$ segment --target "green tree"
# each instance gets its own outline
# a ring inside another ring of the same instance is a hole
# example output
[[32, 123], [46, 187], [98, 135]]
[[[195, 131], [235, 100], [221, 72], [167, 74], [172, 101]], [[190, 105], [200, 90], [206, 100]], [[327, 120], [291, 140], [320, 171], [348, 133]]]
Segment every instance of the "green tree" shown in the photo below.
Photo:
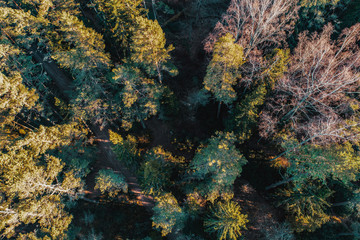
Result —
[[294, 230], [298, 232], [307, 231], [311, 232], [322, 226], [322, 225], [330, 220], [330, 216], [325, 212], [330, 206], [327, 199], [332, 195], [332, 191], [325, 186], [317, 183], [308, 182], [300, 187], [294, 187], [281, 190], [277, 193], [277, 197], [279, 198], [278, 203], [279, 206], [283, 206], [288, 213], [289, 213], [288, 217], [289, 221], [293, 226]]
[[240, 174], [242, 170], [242, 166], [248, 162], [236, 148], [235, 146], [236, 136], [232, 133], [225, 133], [219, 132], [211, 138], [210, 138], [207, 145], [199, 149], [190, 164], [191, 172], [190, 178], [195, 180], [195, 191], [198, 192], [207, 199], [213, 202], [217, 197], [228, 198], [233, 194], [232, 187], [235, 180]]
[[175, 233], [179, 231], [183, 226], [185, 219], [185, 214], [179, 205], [175, 197], [170, 193], [165, 194], [156, 198], [156, 204], [153, 209], [154, 213], [152, 219], [153, 223], [153, 227], [161, 230], [162, 237], [171, 233]]
[[132, 38], [131, 49], [131, 61], [142, 69], [151, 76], [157, 76], [160, 83], [162, 83], [162, 71], [166, 71], [173, 76], [178, 74], [177, 69], [171, 64], [168, 61], [170, 58], [169, 52], [175, 48], [171, 45], [165, 48], [166, 41], [165, 34], [157, 21], [150, 20], [141, 16], [136, 18], [138, 26], [134, 33]]
[[142, 184], [146, 190], [151, 194], [158, 195], [161, 191], [166, 190], [166, 187], [171, 184], [170, 179], [172, 170], [172, 166], [171, 162], [173, 157], [170, 153], [163, 150], [162, 147], [155, 147], [145, 154], [141, 169], [142, 169]]
[[117, 84], [121, 90], [118, 93], [113, 105], [116, 111], [121, 113], [122, 117], [122, 126], [125, 130], [129, 130], [131, 128], [134, 121], [140, 122], [145, 129], [144, 119], [145, 120], [151, 116], [156, 115], [160, 107], [160, 100], [162, 93], [162, 89], [158, 83], [151, 79], [146, 78], [142, 75], [140, 70], [127, 65], [124, 65], [113, 70], [114, 75], [113, 78], [113, 83]]
[[230, 111], [229, 119], [227, 122], [228, 128], [236, 133], [241, 143], [250, 138], [252, 132], [257, 125], [259, 118], [259, 114], [260, 108], [264, 103], [267, 92], [266, 88], [264, 84], [263, 84], [256, 87], [255, 90], [245, 96], [245, 98]]
[[211, 208], [211, 213], [208, 217], [204, 222], [205, 230], [210, 233], [214, 233], [217, 235], [217, 239], [224, 240], [228, 239], [233, 240], [239, 239], [242, 230], [246, 230], [246, 223], [248, 223], [247, 215], [241, 213], [241, 209], [239, 205], [235, 202], [231, 201], [227, 201], [225, 202], [219, 202]]
[[106, 193], [111, 197], [116, 197], [121, 191], [127, 193], [128, 189], [128, 186], [123, 176], [117, 173], [110, 169], [103, 169], [98, 172], [96, 179], [96, 184], [94, 189], [99, 189], [102, 194]]
[[300, 187], [310, 180], [314, 180], [321, 181], [324, 185], [330, 179], [337, 180], [347, 184], [358, 179], [358, 174], [360, 170], [360, 158], [359, 153], [355, 151], [351, 143], [344, 143], [343, 145], [333, 144], [328, 147], [310, 144], [300, 146], [296, 140], [291, 140], [284, 143], [283, 146], [286, 150], [285, 156], [290, 165], [286, 169], [286, 174], [283, 180], [268, 187], [268, 189], [272, 188], [291, 181], [296, 185]]
[[243, 48], [239, 45], [234, 43], [235, 41], [231, 34], [227, 34], [218, 40], [215, 45], [212, 59], [208, 65], [206, 75], [204, 79], [204, 88], [214, 94], [217, 101], [219, 101], [219, 110], [221, 103], [229, 104], [233, 102], [236, 98], [236, 93], [233, 87], [237, 84], [237, 80], [240, 76], [240, 66], [245, 62], [243, 52]]
[[95, 0], [94, 2], [98, 10], [100, 11], [108, 29], [110, 31], [111, 35], [116, 41], [120, 47], [124, 52], [128, 51], [131, 42], [131, 38], [135, 31], [137, 27], [138, 23], [136, 18], [144, 15], [146, 11], [142, 6], [142, 0], [120, 0], [122, 1], [114, 0]]

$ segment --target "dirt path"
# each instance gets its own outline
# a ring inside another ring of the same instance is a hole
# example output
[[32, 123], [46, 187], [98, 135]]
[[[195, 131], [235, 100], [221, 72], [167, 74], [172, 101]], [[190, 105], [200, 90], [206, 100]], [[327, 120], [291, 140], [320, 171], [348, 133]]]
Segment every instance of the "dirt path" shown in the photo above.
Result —
[[246, 180], [237, 180], [235, 183], [235, 189], [234, 201], [238, 202], [242, 209], [242, 213], [247, 214], [249, 222], [247, 225], [248, 230], [244, 231], [244, 235], [245, 239], [264, 239], [264, 235], [263, 232], [270, 229], [275, 227], [279, 222], [280, 216], [281, 214], [262, 197]]
[[[98, 170], [102, 168], [112, 168], [116, 172], [122, 173], [128, 184], [129, 191], [135, 195], [138, 201], [139, 205], [146, 207], [151, 212], [154, 205], [154, 198], [144, 195], [136, 177], [131, 171], [117, 160], [115, 154], [111, 148], [111, 143], [109, 140], [108, 128], [101, 129], [99, 125], [92, 123], [89, 126], [97, 141], [97, 145], [99, 152], [95, 165], [94, 171], [90, 173], [87, 179], [88, 194], [90, 198], [97, 194], [94, 190], [94, 179]], [[37, 51], [33, 53], [33, 57], [36, 62], [41, 63], [47, 73], [63, 94], [65, 99], [69, 101], [70, 99], [68, 94], [72, 89], [72, 81], [63, 70], [59, 68], [55, 62], [44, 61], [44, 54]]]

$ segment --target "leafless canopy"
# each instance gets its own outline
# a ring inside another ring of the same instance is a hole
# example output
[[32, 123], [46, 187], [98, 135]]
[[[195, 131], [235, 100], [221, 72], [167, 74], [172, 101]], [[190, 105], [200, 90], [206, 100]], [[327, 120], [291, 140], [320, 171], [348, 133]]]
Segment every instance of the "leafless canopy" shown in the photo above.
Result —
[[318, 136], [317, 139], [328, 140], [345, 136], [350, 137], [349, 132], [349, 128], [356, 127], [357, 117], [355, 113], [359, 106], [359, 102], [355, 98], [359, 85], [360, 75], [358, 72], [360, 65], [360, 50], [357, 44], [360, 38], [360, 23], [348, 29], [345, 29], [336, 41], [332, 40], [333, 27], [329, 25], [324, 28], [323, 32], [319, 34], [315, 33], [309, 37], [307, 32], [300, 35], [299, 43], [292, 56], [288, 70], [276, 86], [276, 97], [271, 100], [267, 106], [267, 111], [263, 111], [261, 128], [264, 136], [275, 129], [278, 123], [290, 123], [297, 134], [314, 139], [313, 136]]
[[223, 16], [221, 21], [217, 23], [212, 33], [208, 37], [205, 42], [205, 50], [211, 52], [215, 42], [216, 42], [219, 37], [227, 33], [231, 33], [234, 37], [237, 43], [244, 47], [246, 57], [252, 49], [258, 48], [260, 49], [269, 44], [278, 45], [285, 40], [287, 33], [292, 31], [293, 27], [293, 21], [297, 14], [296, 0], [232, 0], [227, 11]]

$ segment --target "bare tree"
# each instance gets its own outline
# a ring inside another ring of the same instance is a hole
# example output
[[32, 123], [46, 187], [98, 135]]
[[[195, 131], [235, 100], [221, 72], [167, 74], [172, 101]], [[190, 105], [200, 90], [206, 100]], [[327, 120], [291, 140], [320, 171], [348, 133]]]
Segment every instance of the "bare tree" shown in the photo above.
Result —
[[[332, 40], [333, 27], [329, 25], [325, 27], [322, 33], [315, 33], [308, 37], [306, 32], [300, 35], [298, 46], [291, 58], [288, 70], [285, 74], [278, 82], [275, 91], [275, 96], [267, 105], [267, 111], [263, 111], [262, 120], [263, 122], [261, 126], [263, 137], [269, 133], [270, 129], [275, 130], [274, 125], [283, 124], [290, 124], [295, 133], [301, 136], [305, 139], [330, 141], [336, 138], [354, 138], [349, 132], [349, 128], [353, 128], [357, 126], [357, 117], [355, 113], [360, 106], [359, 101], [355, 99], [356, 93], [359, 86], [360, 75], [358, 72], [360, 65], [360, 52], [357, 43], [360, 38], [360, 23], [348, 29], [345, 29], [337, 40]], [[311, 136], [320, 136], [321, 134], [322, 138], [314, 138]], [[345, 130], [339, 133], [339, 129]], [[336, 135], [332, 133], [336, 130]]]
[[297, 15], [297, 0], [231, 0], [230, 5], [227, 11], [223, 16], [221, 21], [217, 23], [212, 33], [208, 37], [205, 42], [205, 50], [210, 52], [218, 38], [227, 33], [233, 34], [236, 42], [244, 48], [245, 56], [246, 58], [251, 51], [256, 48], [262, 49], [266, 45], [270, 44], [277, 45], [284, 41], [288, 32], [292, 31], [293, 27], [293, 21]]

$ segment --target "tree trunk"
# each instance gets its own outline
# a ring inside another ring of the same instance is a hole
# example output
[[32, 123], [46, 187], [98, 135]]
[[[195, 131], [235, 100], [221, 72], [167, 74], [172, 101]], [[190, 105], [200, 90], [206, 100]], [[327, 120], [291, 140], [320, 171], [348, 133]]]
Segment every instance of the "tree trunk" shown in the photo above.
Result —
[[221, 108], [221, 106], [222, 102], [219, 102], [218, 106], [217, 115], [217, 119], [219, 119]]
[[160, 65], [157, 65], [157, 69], [158, 75], [159, 83], [162, 84], [162, 77], [161, 72], [159, 66]]
[[140, 119], [140, 122], [144, 130], [145, 128], [146, 130], [146, 126], [142, 119]]
[[352, 202], [350, 201], [343, 201], [345, 202], [341, 202], [332, 204], [333, 207], [342, 206], [346, 205]]
[[154, 8], [155, 2], [155, 0], [152, 0], [152, 8], [154, 16], [154, 19], [157, 20], [156, 11], [155, 6]]
[[288, 178], [273, 184], [272, 184], [265, 188], [265, 190], [269, 190], [276, 187], [292, 181], [294, 178], [295, 177], [290, 177], [292, 178]]

